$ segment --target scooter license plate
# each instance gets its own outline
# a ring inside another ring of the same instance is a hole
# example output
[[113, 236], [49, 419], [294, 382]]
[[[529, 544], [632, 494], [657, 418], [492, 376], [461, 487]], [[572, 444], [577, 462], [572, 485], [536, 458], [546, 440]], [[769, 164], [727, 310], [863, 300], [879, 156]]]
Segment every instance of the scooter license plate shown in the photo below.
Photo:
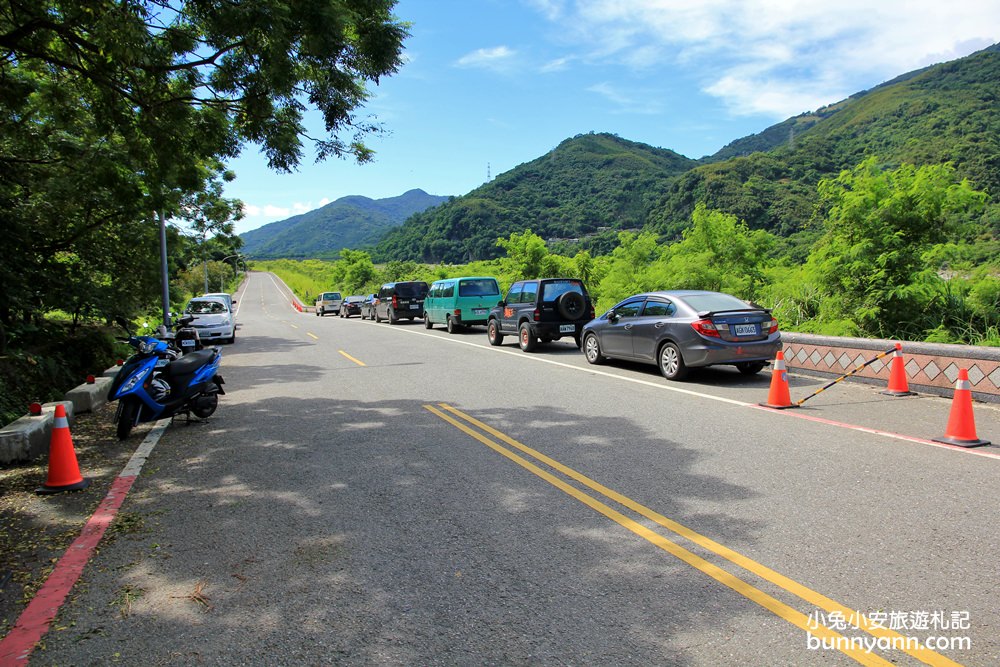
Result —
[[181, 341], [181, 345], [184, 347], [192, 347], [195, 345], [195, 341], [190, 339], [186, 339]]

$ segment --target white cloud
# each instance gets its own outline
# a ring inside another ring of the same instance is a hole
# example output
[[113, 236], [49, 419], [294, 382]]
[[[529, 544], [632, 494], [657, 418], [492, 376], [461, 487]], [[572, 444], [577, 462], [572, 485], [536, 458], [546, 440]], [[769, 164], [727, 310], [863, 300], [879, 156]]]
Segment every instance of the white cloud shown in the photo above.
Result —
[[662, 106], [660, 102], [661, 96], [651, 95], [647, 93], [628, 93], [609, 83], [604, 82], [588, 87], [588, 91], [598, 94], [614, 104], [620, 113], [643, 114], [656, 114], [662, 112]]
[[1000, 40], [1000, 3], [981, 0], [842, 0], [836, 4], [803, 0], [579, 0], [571, 5], [541, 0], [530, 0], [530, 4], [574, 39], [591, 64], [620, 63], [641, 74], [666, 68], [681, 70], [699, 83], [704, 91], [723, 100], [733, 113], [784, 117], [817, 108], [908, 71], [963, 56]]
[[515, 51], [506, 46], [479, 49], [463, 56], [456, 61], [455, 66], [466, 68], [480, 68], [498, 71], [505, 71], [510, 68], [516, 55]]
[[564, 13], [566, 4], [564, 0], [524, 0], [527, 5], [532, 7], [548, 19], [553, 21], [559, 19]]
[[562, 71], [566, 69], [573, 58], [569, 57], [562, 57], [550, 61], [544, 64], [539, 68], [539, 72], [544, 73], [550, 73]]

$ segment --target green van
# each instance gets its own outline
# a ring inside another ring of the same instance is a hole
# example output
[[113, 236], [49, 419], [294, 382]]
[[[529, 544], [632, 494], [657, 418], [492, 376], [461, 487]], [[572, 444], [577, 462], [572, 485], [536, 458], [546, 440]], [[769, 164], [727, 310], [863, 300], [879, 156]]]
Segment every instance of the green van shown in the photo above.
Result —
[[475, 325], [485, 325], [491, 308], [497, 304], [501, 297], [499, 286], [496, 278], [479, 276], [443, 279], [433, 282], [424, 301], [424, 320], [426, 329], [430, 329], [436, 324], [444, 324], [449, 333], [454, 333], [460, 326]]

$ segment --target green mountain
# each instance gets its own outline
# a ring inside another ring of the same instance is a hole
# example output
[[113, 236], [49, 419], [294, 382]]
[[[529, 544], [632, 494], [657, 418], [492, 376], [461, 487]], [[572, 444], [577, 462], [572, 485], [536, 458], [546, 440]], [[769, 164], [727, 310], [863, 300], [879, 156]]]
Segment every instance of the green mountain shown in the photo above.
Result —
[[334, 258], [342, 248], [354, 248], [374, 244], [389, 230], [397, 226], [414, 214], [446, 202], [450, 197], [430, 195], [418, 188], [396, 197], [375, 200], [361, 196], [349, 196], [341, 198], [318, 209], [280, 221], [268, 224], [241, 235], [244, 253], [255, 258]]
[[871, 154], [892, 167], [905, 162], [919, 165], [949, 162], [977, 188], [996, 196], [1000, 188], [1000, 44], [964, 58], [912, 72], [813, 113], [797, 116], [757, 134], [734, 142], [672, 182], [649, 222], [652, 229], [674, 237], [685, 227], [696, 202], [741, 217], [752, 228], [767, 229], [786, 236], [800, 230], [813, 218], [817, 181], [853, 167]]
[[465, 195], [436, 208], [414, 216], [384, 236], [374, 252], [376, 259], [409, 259], [426, 262], [462, 262], [474, 259], [498, 256], [502, 250], [496, 246], [496, 239], [528, 229], [546, 238], [575, 239], [602, 233], [613, 241], [616, 230], [642, 228], [672, 178], [696, 166], [696, 162], [671, 151], [629, 141], [610, 134], [585, 134], [566, 140], [549, 153], [503, 174]]
[[[550, 153], [498, 176], [495, 180], [441, 206], [416, 215], [384, 236], [373, 253], [378, 260], [407, 259], [429, 262], [460, 262], [499, 255], [495, 239], [528, 229], [548, 239], [566, 239], [597, 252], [608, 250], [617, 230], [646, 228], [675, 239], [689, 223], [691, 212], [699, 201], [744, 220], [750, 226], [789, 236], [805, 228], [815, 214], [818, 180], [852, 168], [869, 155], [877, 155], [887, 166], [951, 162], [976, 188], [1000, 193], [1000, 44], [963, 58], [911, 72], [825, 108], [788, 119], [761, 132], [732, 142], [714, 155], [695, 162], [673, 152], [605, 134], [587, 134], [568, 139]], [[996, 202], [986, 219], [1000, 219]]]

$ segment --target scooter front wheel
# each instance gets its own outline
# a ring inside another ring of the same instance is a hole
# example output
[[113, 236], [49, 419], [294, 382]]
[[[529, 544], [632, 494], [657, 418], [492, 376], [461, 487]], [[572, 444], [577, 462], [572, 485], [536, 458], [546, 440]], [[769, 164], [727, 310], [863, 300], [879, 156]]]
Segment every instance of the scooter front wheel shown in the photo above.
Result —
[[116, 433], [119, 440], [125, 440], [129, 435], [135, 423], [139, 406], [134, 400], [127, 398], [121, 400], [117, 411], [116, 420]]

